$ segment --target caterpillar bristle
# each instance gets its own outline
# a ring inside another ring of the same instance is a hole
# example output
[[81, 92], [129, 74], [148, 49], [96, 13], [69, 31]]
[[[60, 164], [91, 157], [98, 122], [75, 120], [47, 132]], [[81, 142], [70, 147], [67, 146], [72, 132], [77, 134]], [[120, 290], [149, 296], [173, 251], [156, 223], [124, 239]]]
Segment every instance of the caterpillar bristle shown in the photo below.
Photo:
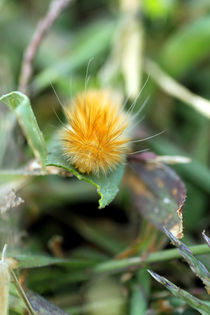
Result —
[[124, 163], [126, 153], [128, 152], [130, 140], [128, 133], [128, 128], [131, 121], [130, 115], [123, 110], [120, 103], [113, 99], [108, 91], [100, 90], [89, 90], [84, 93], [80, 93], [74, 98], [69, 106], [65, 110], [65, 114], [67, 121], [67, 128], [62, 128], [61, 137], [64, 154], [70, 163], [74, 165], [77, 170], [82, 173], [98, 175], [102, 174], [106, 174], [117, 167], [120, 163]]

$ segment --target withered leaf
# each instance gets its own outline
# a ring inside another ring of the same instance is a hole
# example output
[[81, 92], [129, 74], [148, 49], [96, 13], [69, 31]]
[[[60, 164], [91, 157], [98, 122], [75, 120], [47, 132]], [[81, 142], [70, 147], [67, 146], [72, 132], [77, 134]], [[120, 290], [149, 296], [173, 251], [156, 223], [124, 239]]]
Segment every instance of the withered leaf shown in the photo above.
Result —
[[70, 313], [65, 312], [39, 295], [31, 291], [26, 291], [26, 294], [29, 301], [33, 309], [36, 313], [38, 315], [70, 315]]
[[144, 217], [145, 216], [153, 225], [162, 230], [164, 226], [177, 238], [181, 238], [183, 236], [182, 229], [183, 231], [182, 222], [182, 210], [186, 197], [186, 191], [184, 183], [176, 173], [169, 167], [161, 163], [152, 163], [150, 158], [156, 155], [151, 152], [131, 156], [133, 157], [129, 159], [129, 164], [130, 168], [124, 180], [131, 190], [132, 199], [134, 204]]

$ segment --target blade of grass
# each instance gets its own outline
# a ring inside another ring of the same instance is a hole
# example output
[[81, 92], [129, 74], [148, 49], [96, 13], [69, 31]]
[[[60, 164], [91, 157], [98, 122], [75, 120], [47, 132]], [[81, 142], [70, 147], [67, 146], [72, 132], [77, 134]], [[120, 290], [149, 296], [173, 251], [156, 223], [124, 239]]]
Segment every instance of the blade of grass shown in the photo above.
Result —
[[198, 260], [194, 257], [192, 253], [186, 245], [180, 241], [176, 239], [176, 237], [165, 228], [164, 227], [164, 231], [166, 234], [170, 239], [172, 243], [173, 244], [177, 247], [180, 252], [182, 256], [187, 262], [189, 265], [191, 269], [202, 281], [206, 287], [207, 292], [210, 293], [210, 274], [204, 265]]
[[156, 273], [150, 270], [148, 270], [148, 271], [153, 278], [157, 281], [163, 285], [175, 296], [182, 299], [183, 300], [190, 306], [200, 312], [201, 314], [206, 315], [210, 314], [210, 307], [208, 304], [201, 300], [193, 296], [189, 293], [186, 291], [181, 289], [165, 278], [160, 276]]

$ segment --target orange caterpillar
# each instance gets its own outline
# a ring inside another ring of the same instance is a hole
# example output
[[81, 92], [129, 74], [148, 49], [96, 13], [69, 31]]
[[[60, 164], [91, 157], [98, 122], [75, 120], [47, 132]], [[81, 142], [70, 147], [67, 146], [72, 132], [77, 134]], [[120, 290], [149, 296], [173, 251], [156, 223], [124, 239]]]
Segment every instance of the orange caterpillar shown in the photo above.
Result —
[[105, 174], [111, 170], [115, 169], [119, 164], [124, 162], [125, 155], [128, 151], [129, 145], [128, 128], [131, 121], [129, 114], [124, 111], [118, 102], [112, 100], [109, 93], [107, 91], [95, 90], [91, 90], [78, 95], [65, 110], [65, 114], [68, 123], [67, 127], [62, 130], [61, 137], [62, 140], [64, 153], [68, 160], [82, 173], [98, 175], [102, 173]]

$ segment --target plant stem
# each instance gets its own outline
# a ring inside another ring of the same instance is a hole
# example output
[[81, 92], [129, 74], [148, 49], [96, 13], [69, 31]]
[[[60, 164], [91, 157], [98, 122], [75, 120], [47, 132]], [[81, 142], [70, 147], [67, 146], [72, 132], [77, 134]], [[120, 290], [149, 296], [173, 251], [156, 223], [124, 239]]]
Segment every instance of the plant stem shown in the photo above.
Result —
[[[93, 268], [93, 273], [98, 274], [96, 273], [111, 272], [119, 272], [127, 268], [138, 267], [139, 267], [143, 264], [154, 263], [182, 257], [178, 249], [170, 249], [168, 250], [160, 251], [149, 254], [146, 258], [138, 257], [134, 257], [118, 260], [111, 260], [103, 263]], [[189, 248], [193, 255], [205, 254], [210, 253], [210, 249], [207, 244], [203, 244], [201, 245], [197, 245], [189, 247]]]
[[148, 75], [152, 77], [155, 82], [168, 94], [178, 99], [192, 107], [200, 113], [202, 114], [209, 119], [210, 119], [210, 102], [209, 100], [202, 97], [193, 93], [174, 79], [161, 69], [158, 64], [149, 59], [148, 58], [145, 62], [145, 71]]
[[14, 272], [10, 267], [9, 270], [11, 277], [14, 282], [14, 284], [17, 290], [19, 295], [23, 301], [30, 315], [36, 315], [36, 312], [33, 310], [31, 305], [26, 295], [17, 278]]

